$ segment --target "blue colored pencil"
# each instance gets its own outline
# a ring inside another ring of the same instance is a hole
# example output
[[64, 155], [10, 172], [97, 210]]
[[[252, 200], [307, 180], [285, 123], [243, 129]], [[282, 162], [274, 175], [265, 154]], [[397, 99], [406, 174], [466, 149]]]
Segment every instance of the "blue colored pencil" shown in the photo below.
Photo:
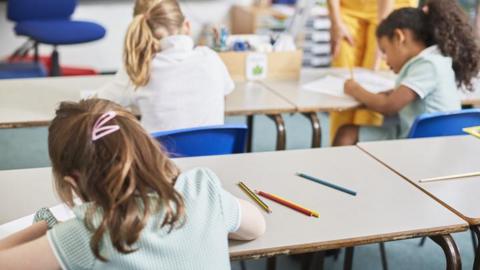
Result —
[[343, 192], [356, 196], [357, 193], [356, 192], [340, 186], [333, 184], [323, 180], [319, 179], [315, 177], [311, 176], [301, 173], [297, 173], [296, 175], [301, 177], [315, 182], [326, 186]]

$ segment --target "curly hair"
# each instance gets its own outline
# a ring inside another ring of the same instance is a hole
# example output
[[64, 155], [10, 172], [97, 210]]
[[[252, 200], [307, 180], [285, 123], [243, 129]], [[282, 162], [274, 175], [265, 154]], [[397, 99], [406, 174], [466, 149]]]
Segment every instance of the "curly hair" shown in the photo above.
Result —
[[456, 82], [459, 87], [463, 86], [468, 90], [473, 91], [472, 79], [478, 75], [480, 68], [480, 48], [478, 42], [478, 38], [472, 26], [469, 22], [468, 17], [456, 1], [448, 0], [427, 0], [424, 6], [419, 8], [405, 8], [399, 9], [391, 13], [386, 19], [382, 21], [377, 29], [376, 34], [378, 38], [385, 36], [393, 38], [395, 29], [406, 29], [411, 30], [417, 40], [423, 42], [426, 46], [437, 45], [442, 54], [452, 58], [452, 67], [455, 73]]

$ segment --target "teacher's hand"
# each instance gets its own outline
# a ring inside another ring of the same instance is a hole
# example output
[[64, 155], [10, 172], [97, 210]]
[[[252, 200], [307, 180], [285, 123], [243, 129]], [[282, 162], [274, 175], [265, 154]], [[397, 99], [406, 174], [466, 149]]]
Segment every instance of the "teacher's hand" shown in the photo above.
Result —
[[353, 36], [350, 32], [345, 24], [341, 20], [340, 22], [333, 24], [331, 28], [331, 46], [332, 56], [334, 57], [339, 53], [341, 41], [343, 40], [347, 41], [350, 45], [354, 46], [354, 40]]

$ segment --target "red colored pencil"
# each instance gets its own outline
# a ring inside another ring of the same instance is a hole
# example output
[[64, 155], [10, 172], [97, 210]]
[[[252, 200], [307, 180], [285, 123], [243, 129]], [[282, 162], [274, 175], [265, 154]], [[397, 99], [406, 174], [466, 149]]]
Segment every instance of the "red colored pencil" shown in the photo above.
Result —
[[281, 204], [306, 215], [309, 216], [319, 217], [318, 213], [312, 210], [303, 207], [297, 204], [273, 194], [268, 193], [261, 191], [256, 191], [258, 190], [254, 191], [259, 195], [266, 198]]

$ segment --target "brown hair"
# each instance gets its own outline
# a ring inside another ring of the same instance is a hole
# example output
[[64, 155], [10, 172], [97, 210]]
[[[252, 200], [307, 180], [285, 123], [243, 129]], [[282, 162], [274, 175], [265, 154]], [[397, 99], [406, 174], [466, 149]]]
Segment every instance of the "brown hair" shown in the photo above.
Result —
[[452, 65], [458, 86], [464, 86], [469, 90], [473, 90], [472, 79], [479, 73], [480, 67], [480, 48], [478, 43], [478, 39], [472, 26], [468, 21], [468, 17], [456, 1], [452, 0], [427, 0], [424, 6], [419, 8], [404, 8], [394, 11], [384, 20], [380, 23], [376, 33], [377, 37], [387, 36], [392, 39], [395, 29], [408, 29], [412, 31], [416, 39], [422, 42], [427, 46], [437, 44], [442, 54], [452, 58]]
[[133, 21], [129, 25], [125, 39], [124, 54], [124, 64], [128, 75], [130, 79], [136, 87], [144, 86], [148, 83], [150, 76], [150, 67], [152, 59], [159, 49], [159, 40], [169, 35], [176, 34], [181, 28], [185, 20], [185, 18], [176, 0], [161, 0], [150, 6], [147, 11], [134, 17]]
[[[108, 233], [115, 249], [123, 254], [135, 251], [131, 246], [137, 241], [151, 214], [160, 211], [165, 213], [161, 227], [168, 225], [170, 230], [182, 224], [184, 213], [184, 203], [180, 194], [174, 189], [173, 185], [179, 172], [176, 167], [169, 159], [158, 143], [151, 138], [133, 115], [115, 103], [100, 99], [89, 99], [78, 102], [62, 102], [56, 112], [56, 116], [49, 127], [48, 143], [55, 181], [56, 192], [67, 205], [74, 206], [73, 198], [75, 194], [84, 202], [91, 203], [85, 215], [85, 225], [93, 234], [90, 243], [92, 251], [99, 260], [107, 261], [100, 253], [100, 243], [105, 233]], [[118, 125], [121, 129], [92, 142], [92, 129], [98, 118], [108, 111], [113, 111], [118, 115], [109, 121], [109, 125]], [[94, 217], [98, 212], [102, 213], [100, 224], [93, 224]], [[72, 176], [74, 185], [64, 179]]]

